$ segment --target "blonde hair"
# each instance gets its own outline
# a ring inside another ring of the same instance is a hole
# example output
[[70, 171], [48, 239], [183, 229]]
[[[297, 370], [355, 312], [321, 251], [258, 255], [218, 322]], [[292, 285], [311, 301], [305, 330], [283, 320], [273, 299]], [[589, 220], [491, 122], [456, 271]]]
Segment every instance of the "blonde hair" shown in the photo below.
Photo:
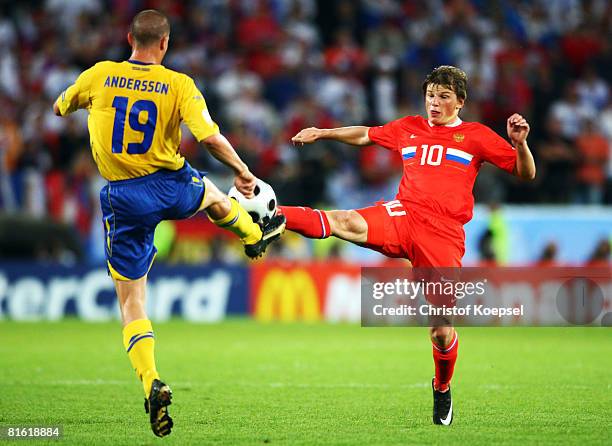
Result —
[[130, 31], [136, 44], [141, 47], [146, 47], [154, 44], [160, 41], [165, 35], [169, 35], [170, 31], [170, 27], [168, 19], [166, 16], [157, 10], [150, 9], [141, 11], [134, 17], [130, 26]]

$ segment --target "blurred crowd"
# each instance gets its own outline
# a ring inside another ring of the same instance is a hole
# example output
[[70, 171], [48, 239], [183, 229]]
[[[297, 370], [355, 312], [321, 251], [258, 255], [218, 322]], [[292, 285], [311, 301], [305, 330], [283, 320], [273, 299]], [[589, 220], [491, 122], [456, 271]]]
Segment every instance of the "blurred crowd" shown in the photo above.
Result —
[[[612, 200], [612, 2], [604, 0], [274, 0], [25, 0], [0, 2], [0, 210], [69, 223], [84, 242], [99, 229], [98, 191], [103, 183], [90, 156], [85, 111], [63, 120], [53, 116], [51, 105], [59, 93], [77, 78], [78, 73], [101, 60], [126, 60], [130, 53], [126, 40], [127, 26], [137, 11], [156, 7], [170, 17], [172, 26], [170, 46], [164, 65], [191, 75], [204, 94], [213, 118], [255, 174], [273, 185], [282, 204], [323, 205], [336, 208], [355, 208], [393, 197], [401, 174], [401, 160], [390, 152], [372, 147], [361, 149], [324, 141], [297, 150], [289, 139], [302, 128], [381, 124], [406, 114], [423, 114], [422, 79], [432, 68], [444, 64], [458, 65], [469, 74], [468, 99], [461, 116], [464, 120], [484, 122], [506, 137], [505, 121], [514, 111], [525, 115], [531, 124], [530, 144], [538, 166], [537, 181], [525, 184], [493, 168], [483, 168], [474, 191], [479, 202], [611, 204]], [[229, 171], [212, 159], [185, 131], [182, 150], [193, 165], [208, 172], [222, 188], [231, 185]]]

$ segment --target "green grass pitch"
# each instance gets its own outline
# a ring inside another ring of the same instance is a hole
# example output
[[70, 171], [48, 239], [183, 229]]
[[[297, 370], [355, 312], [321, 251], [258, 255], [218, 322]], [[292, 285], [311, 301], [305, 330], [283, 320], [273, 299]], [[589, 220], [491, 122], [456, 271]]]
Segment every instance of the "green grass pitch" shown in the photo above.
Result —
[[[456, 418], [451, 428], [431, 425], [431, 378], [433, 371], [430, 345], [424, 328], [363, 328], [353, 325], [297, 324], [262, 324], [247, 320], [232, 320], [220, 324], [196, 325], [177, 321], [155, 324], [158, 369], [174, 390], [174, 403], [170, 408], [176, 424], [171, 436], [160, 440], [151, 434], [143, 406], [142, 390], [123, 350], [119, 323], [87, 324], [75, 321], [31, 324], [0, 322], [0, 426], [62, 424], [64, 438], [46, 444], [165, 445], [240, 444], [554, 444], [612, 444], [612, 330], [600, 328], [460, 328], [460, 348], [453, 389]], [[18, 444], [41, 444], [33, 440]]]

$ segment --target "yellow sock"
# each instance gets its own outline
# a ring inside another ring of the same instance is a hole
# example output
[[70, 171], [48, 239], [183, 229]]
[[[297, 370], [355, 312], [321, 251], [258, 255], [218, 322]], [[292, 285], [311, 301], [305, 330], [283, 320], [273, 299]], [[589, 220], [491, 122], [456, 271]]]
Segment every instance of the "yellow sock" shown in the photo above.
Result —
[[123, 342], [132, 365], [143, 384], [145, 395], [148, 398], [151, 388], [153, 379], [159, 379], [159, 375], [156, 369], [154, 355], [154, 336], [150, 320], [146, 319], [140, 319], [131, 322], [123, 328]]
[[262, 236], [261, 228], [254, 222], [246, 210], [234, 199], [229, 199], [232, 206], [228, 215], [218, 220], [210, 219], [213, 223], [222, 228], [229, 230], [238, 236], [244, 244], [254, 244], [260, 240]]

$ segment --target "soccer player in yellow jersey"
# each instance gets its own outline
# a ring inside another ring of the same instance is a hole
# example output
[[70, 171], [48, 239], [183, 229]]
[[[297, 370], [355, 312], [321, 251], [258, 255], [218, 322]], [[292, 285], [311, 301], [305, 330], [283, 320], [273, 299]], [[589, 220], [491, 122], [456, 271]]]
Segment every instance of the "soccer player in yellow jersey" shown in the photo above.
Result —
[[173, 423], [166, 408], [171, 402], [171, 389], [160, 380], [154, 360], [154, 336], [151, 323], [145, 312], [145, 292], [147, 275], [156, 252], [153, 242], [154, 228], [161, 220], [187, 218], [204, 209], [214, 223], [235, 233], [243, 242], [247, 256], [254, 258], [262, 254], [269, 243], [279, 237], [285, 226], [285, 217], [275, 216], [261, 228], [238, 203], [220, 192], [212, 182], [190, 166], [178, 151], [181, 138], [180, 125], [183, 121], [198, 140], [205, 144], [211, 154], [234, 171], [236, 188], [247, 197], [252, 196], [256, 179], [212, 120], [202, 94], [189, 76], [165, 68], [161, 63], [168, 48], [170, 29], [168, 19], [156, 10], [145, 10], [136, 15], [131, 24], [127, 39], [133, 51], [129, 60], [122, 62], [103, 61], [80, 74], [76, 82], [61, 94], [54, 104], [54, 112], [61, 117], [83, 107], [89, 111], [88, 125], [93, 156], [101, 174], [108, 182], [100, 195], [106, 239], [107, 268], [114, 281], [122, 315], [124, 344], [131, 362], [144, 387], [146, 411], [149, 415], [153, 432], [160, 437], [170, 434]]

